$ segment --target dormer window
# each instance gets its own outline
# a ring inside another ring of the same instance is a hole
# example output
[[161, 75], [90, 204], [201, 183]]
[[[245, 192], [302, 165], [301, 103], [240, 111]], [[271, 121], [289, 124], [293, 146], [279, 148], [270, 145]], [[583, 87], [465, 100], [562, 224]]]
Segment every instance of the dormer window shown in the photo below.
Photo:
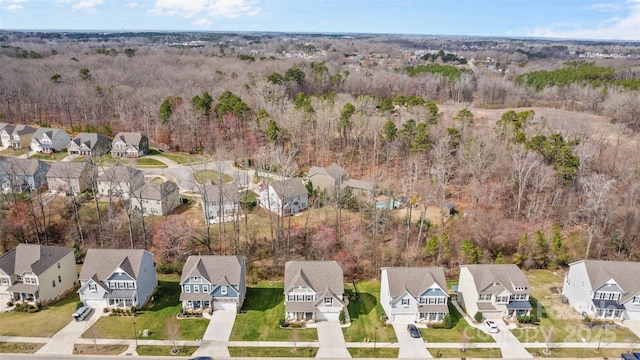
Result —
[[479, 297], [479, 301], [490, 301], [491, 299], [491, 294], [480, 294]]
[[89, 283], [89, 290], [92, 292], [97, 292], [97, 286], [96, 284], [92, 282], [93, 283]]
[[409, 299], [407, 298], [403, 298], [401, 302], [402, 306], [407, 307], [409, 306]]
[[333, 298], [331, 297], [325, 297], [324, 300], [324, 305], [327, 306], [332, 306], [332, 304]]
[[221, 286], [221, 295], [227, 295], [228, 291], [227, 286]]
[[197, 276], [193, 276], [192, 279], [192, 281], [197, 282], [201, 281], [199, 280], [201, 279]]

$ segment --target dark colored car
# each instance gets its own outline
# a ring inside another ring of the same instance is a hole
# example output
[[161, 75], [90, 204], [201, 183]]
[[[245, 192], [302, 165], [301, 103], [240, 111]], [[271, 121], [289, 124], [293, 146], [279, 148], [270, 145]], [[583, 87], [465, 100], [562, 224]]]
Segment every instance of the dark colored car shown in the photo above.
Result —
[[211, 357], [205, 356], [201, 356], [199, 357], [195, 357], [188, 360], [213, 360], [213, 358]]
[[421, 333], [420, 332], [414, 324], [409, 324], [407, 325], [407, 329], [409, 332], [411, 337], [414, 338], [419, 338], [421, 337]]

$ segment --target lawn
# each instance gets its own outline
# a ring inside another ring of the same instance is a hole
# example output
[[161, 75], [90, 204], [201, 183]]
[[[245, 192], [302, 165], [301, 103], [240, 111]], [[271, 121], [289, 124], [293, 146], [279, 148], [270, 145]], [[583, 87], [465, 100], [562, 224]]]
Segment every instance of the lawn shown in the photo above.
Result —
[[149, 155], [156, 155], [164, 157], [175, 162], [179, 164], [183, 164], [191, 162], [192, 162], [196, 159], [192, 156], [184, 155], [180, 154], [163, 152], [158, 152], [157, 150], [153, 150], [151, 151], [150, 151]]
[[45, 344], [30, 343], [26, 343], [4, 342], [0, 342], [0, 353], [18, 353], [33, 354]]
[[601, 348], [599, 351], [593, 348], [589, 349], [583, 348], [552, 348], [550, 356], [543, 354], [543, 349], [528, 348], [527, 351], [536, 356], [542, 357], [557, 358], [620, 358], [620, 354], [628, 352], [628, 349]]
[[97, 351], [95, 345], [85, 344], [74, 344], [74, 355], [118, 355], [124, 353], [128, 349], [128, 345], [115, 345], [111, 344], [107, 345], [97, 345]]
[[[90, 329], [83, 334], [83, 338], [91, 338], [95, 335], [99, 338], [122, 339], [134, 339], [134, 321], [139, 335], [145, 329], [149, 329], [150, 335], [144, 339], [158, 340], [165, 339], [164, 331], [167, 319], [176, 316], [181, 309], [179, 280], [177, 276], [164, 276], [159, 279], [159, 287], [154, 297], [154, 301], [146, 305], [143, 309], [139, 311], [137, 316], [109, 316], [100, 318]], [[194, 340], [202, 338], [209, 321], [205, 319], [184, 319], [178, 321], [181, 332], [179, 339], [186, 340]]]
[[373, 348], [348, 348], [349, 352], [353, 358], [398, 358], [399, 350], [398, 348], [375, 348], [375, 352]]
[[30, 158], [34, 159], [38, 159], [48, 161], [59, 161], [68, 156], [68, 153], [65, 151], [61, 152], [58, 152], [50, 154], [44, 154], [38, 153], [31, 156]]
[[262, 357], [285, 358], [291, 357], [300, 358], [308, 357], [311, 358], [316, 356], [318, 348], [298, 348], [296, 349], [288, 347], [228, 347], [231, 357]]
[[78, 294], [74, 291], [63, 299], [55, 303], [50, 304], [38, 312], [34, 313], [10, 312], [0, 313], [0, 336], [48, 337], [52, 336], [69, 323], [72, 319], [72, 315], [76, 309], [76, 305], [79, 300]]
[[345, 287], [345, 292], [349, 297], [348, 309], [351, 320], [351, 324], [348, 328], [343, 328], [344, 337], [347, 342], [359, 342], [364, 340], [383, 342], [396, 342], [397, 340], [395, 333], [392, 326], [386, 326], [381, 316], [384, 312], [379, 302], [380, 286], [380, 282], [371, 280], [357, 282], [359, 294], [358, 299], [355, 299], [353, 286], [349, 284]]
[[442, 357], [443, 358], [465, 358], [463, 357], [472, 358], [502, 358], [502, 354], [500, 349], [496, 348], [467, 348], [465, 352], [461, 352], [461, 349], [445, 348], [429, 348], [428, 350], [434, 358]]
[[454, 305], [449, 300], [448, 304], [449, 312], [454, 324], [456, 324], [452, 329], [448, 329], [438, 326], [435, 328], [419, 328], [424, 340], [428, 342], [462, 342], [464, 337], [472, 342], [495, 342], [495, 340], [489, 335], [480, 330], [470, 326], [462, 316]]
[[[136, 352], [141, 356], [171, 356], [170, 352], [173, 346], [167, 345], [140, 345], [136, 347]], [[180, 352], [176, 355], [183, 356], [190, 356], [199, 348], [196, 346], [179, 346]]]
[[280, 328], [280, 322], [284, 320], [285, 311], [284, 308], [284, 298], [283, 283], [277, 283], [270, 284], [264, 283], [260, 283], [252, 287], [248, 287], [246, 298], [242, 308], [243, 313], [237, 316], [230, 338], [231, 341], [290, 341], [297, 336], [297, 341], [317, 341], [317, 329], [284, 329]]
[[12, 149], [7, 149], [0, 151], [0, 155], [6, 155], [18, 157], [19, 156], [27, 153], [28, 151], [28, 149], [24, 148], [22, 149], [16, 149], [18, 150]]
[[[217, 184], [219, 177], [219, 172], [212, 170], [198, 170], [193, 173], [193, 176], [196, 182], [200, 184], [208, 184], [210, 183]], [[233, 181], [232, 177], [226, 174], [222, 174], [222, 183], [228, 183]]]
[[167, 168], [167, 165], [162, 162], [155, 159], [147, 158], [140, 158], [136, 160], [137, 166], [141, 166], [149, 168]]

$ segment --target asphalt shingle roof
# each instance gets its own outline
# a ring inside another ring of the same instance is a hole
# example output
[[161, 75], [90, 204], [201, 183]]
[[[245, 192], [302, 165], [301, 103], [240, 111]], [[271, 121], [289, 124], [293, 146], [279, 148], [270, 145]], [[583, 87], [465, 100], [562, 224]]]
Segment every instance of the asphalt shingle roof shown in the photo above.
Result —
[[181, 282], [192, 276], [201, 276], [213, 284], [220, 284], [226, 281], [230, 284], [240, 284], [241, 281], [242, 269], [245, 259], [241, 256], [231, 256], [195, 255], [189, 257], [183, 268]]
[[407, 290], [414, 298], [419, 296], [435, 283], [446, 293], [447, 291], [447, 286], [443, 268], [439, 267], [388, 267], [383, 269], [387, 271], [387, 278], [389, 282], [389, 291], [392, 298], [400, 297]]
[[135, 279], [138, 279], [143, 257], [146, 250], [134, 249], [89, 249], [85, 257], [83, 266], [80, 275], [80, 280], [89, 280], [95, 276], [102, 281], [106, 279], [119, 267]]
[[343, 271], [340, 264], [335, 261], [290, 261], [285, 263], [285, 293], [289, 291], [294, 285], [307, 285], [317, 293], [328, 290], [335, 294], [344, 294], [344, 288]]
[[69, 248], [30, 244], [19, 244], [16, 248], [11, 250], [0, 256], [0, 267], [6, 274], [21, 274], [25, 272], [33, 272], [35, 275], [39, 275], [73, 251]]
[[[475, 285], [478, 292], [485, 292], [485, 290], [494, 293], [491, 289], [486, 290], [496, 283], [500, 284], [506, 288], [510, 293], [529, 293], [530, 289], [529, 283], [527, 278], [523, 271], [515, 264], [479, 264], [475, 265], [461, 265], [461, 267], [467, 267], [474, 279]], [[524, 288], [527, 290], [516, 290], [516, 288]]]

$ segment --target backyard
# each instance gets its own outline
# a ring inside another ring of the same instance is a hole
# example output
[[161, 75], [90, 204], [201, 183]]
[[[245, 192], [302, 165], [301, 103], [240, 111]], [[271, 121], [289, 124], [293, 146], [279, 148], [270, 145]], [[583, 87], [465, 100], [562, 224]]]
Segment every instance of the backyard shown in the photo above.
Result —
[[351, 324], [348, 328], [343, 328], [344, 337], [347, 342], [375, 341], [380, 342], [396, 342], [397, 340], [393, 327], [385, 325], [382, 318], [383, 310], [379, 302], [380, 286], [380, 282], [373, 280], [365, 280], [357, 283], [357, 287], [359, 292], [359, 296], [356, 300], [353, 287], [350, 283], [345, 286], [345, 292], [349, 297], [348, 311], [351, 320]]
[[280, 327], [280, 323], [284, 320], [285, 311], [284, 306], [284, 292], [282, 282], [272, 283], [263, 282], [247, 288], [247, 296], [242, 308], [242, 313], [237, 316], [230, 338], [231, 341], [295, 341], [317, 341], [317, 329], [284, 329]]
[[79, 300], [78, 294], [73, 290], [69, 295], [57, 302], [48, 305], [39, 311], [34, 313], [14, 312], [6, 312], [0, 313], [0, 336], [48, 337], [52, 336], [69, 323], [72, 319], [72, 315], [76, 309], [76, 305]]
[[[145, 329], [149, 329], [149, 336], [144, 338], [152, 340], [165, 339], [165, 328], [168, 319], [177, 315], [181, 310], [179, 278], [175, 276], [160, 276], [158, 289], [154, 296], [154, 301], [149, 303], [134, 316], [106, 316], [101, 318], [87, 331], [83, 335], [84, 339], [94, 337], [116, 339], [135, 339], [134, 325], [139, 338]], [[202, 318], [196, 319], [186, 319], [178, 321], [180, 329], [178, 338], [184, 340], [192, 340], [201, 339], [209, 321]]]

